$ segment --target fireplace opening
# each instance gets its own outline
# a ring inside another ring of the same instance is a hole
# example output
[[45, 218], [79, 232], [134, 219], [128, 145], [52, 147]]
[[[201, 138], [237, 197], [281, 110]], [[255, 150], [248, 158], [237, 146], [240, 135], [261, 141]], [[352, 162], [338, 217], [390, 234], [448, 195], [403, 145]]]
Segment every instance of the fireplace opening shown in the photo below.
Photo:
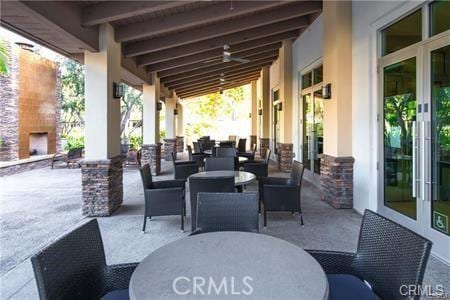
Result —
[[30, 140], [29, 147], [29, 152], [30, 156], [37, 155], [44, 155], [48, 154], [48, 133], [46, 132], [41, 132], [37, 133], [30, 133], [29, 142]]

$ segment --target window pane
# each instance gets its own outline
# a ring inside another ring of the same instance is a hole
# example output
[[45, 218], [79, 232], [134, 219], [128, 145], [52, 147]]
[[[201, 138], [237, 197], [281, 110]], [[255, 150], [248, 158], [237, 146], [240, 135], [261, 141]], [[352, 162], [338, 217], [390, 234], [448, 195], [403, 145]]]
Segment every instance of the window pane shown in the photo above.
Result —
[[430, 4], [430, 35], [433, 36], [440, 33], [450, 29], [450, 1], [436, 1]]
[[309, 73], [302, 75], [302, 89], [304, 89], [311, 86], [312, 84], [312, 72], [309, 72]]
[[422, 40], [422, 14], [421, 10], [419, 10], [393, 24], [387, 28], [382, 31], [382, 55], [386, 55], [401, 49], [418, 42]]
[[323, 81], [323, 66], [321, 66], [315, 69], [314, 68], [314, 73], [313, 84], [315, 84], [319, 83]]

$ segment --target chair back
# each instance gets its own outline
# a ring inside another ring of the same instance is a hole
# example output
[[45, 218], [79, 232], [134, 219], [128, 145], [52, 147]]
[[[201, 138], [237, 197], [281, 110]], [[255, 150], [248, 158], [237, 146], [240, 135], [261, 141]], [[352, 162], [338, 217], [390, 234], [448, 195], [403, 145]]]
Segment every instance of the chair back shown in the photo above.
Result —
[[235, 157], [236, 155], [236, 150], [235, 148], [227, 147], [218, 147], [216, 150], [216, 156], [219, 157]]
[[81, 158], [82, 156], [83, 148], [73, 148], [69, 150], [67, 154], [67, 157], [70, 161], [70, 159], [74, 159]]
[[238, 144], [238, 152], [246, 152], [246, 139], [241, 139], [243, 138], [239, 139]]
[[200, 146], [198, 142], [193, 142], [194, 150], [195, 153], [202, 153], [201, 148], [200, 150]]
[[176, 154], [173, 152], [169, 153], [171, 154], [172, 162], [175, 169], [176, 162], [176, 158], [177, 160]]
[[265, 152], [265, 163], [268, 165], [270, 161], [271, 151], [268, 147]]
[[202, 233], [206, 232], [223, 231], [234, 231], [259, 232], [258, 211], [258, 197], [257, 193], [210, 193], [200, 192], [197, 197], [197, 215], [196, 230]]
[[302, 179], [304, 171], [304, 167], [302, 163], [299, 162], [294, 160], [290, 176], [290, 184], [294, 185], [301, 186]]
[[84, 224], [78, 228], [57, 240], [32, 257], [31, 260], [38, 288], [40, 299], [100, 299], [106, 291], [106, 286], [104, 278], [104, 274], [106, 267], [106, 263], [103, 244], [97, 220], [95, 219]]
[[257, 145], [255, 142], [252, 146], [252, 151], [254, 155], [257, 151]]
[[143, 186], [144, 190], [153, 188], [153, 183], [152, 178], [151, 169], [149, 164], [145, 164], [144, 166], [140, 168], [140, 173]]
[[233, 141], [221, 141], [219, 144], [220, 147], [233, 147]]
[[201, 192], [226, 193], [233, 193], [235, 190], [234, 180], [234, 176], [224, 176], [220, 177], [190, 177], [189, 180], [190, 197], [191, 211], [191, 216], [192, 232], [196, 227], [197, 200], [197, 194]]
[[187, 147], [188, 153], [188, 160], [191, 161], [193, 160], [192, 153], [192, 148], [189, 144]]
[[234, 171], [235, 169], [235, 161], [234, 157], [207, 157], [205, 163], [205, 171], [209, 171], [226, 170]]
[[365, 210], [359, 237], [358, 248], [355, 260], [353, 264], [356, 274], [368, 282], [372, 287], [373, 291], [383, 299], [399, 299], [399, 287], [403, 285], [409, 286], [410, 285], [419, 286], [422, 282], [426, 266], [430, 253], [432, 242], [408, 229], [370, 210]]

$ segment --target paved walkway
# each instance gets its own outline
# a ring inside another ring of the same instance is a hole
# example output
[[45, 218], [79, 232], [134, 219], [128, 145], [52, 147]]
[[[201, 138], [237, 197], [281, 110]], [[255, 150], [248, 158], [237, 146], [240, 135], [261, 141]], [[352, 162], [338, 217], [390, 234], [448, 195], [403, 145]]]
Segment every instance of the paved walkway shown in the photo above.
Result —
[[[11, 176], [0, 178], [1, 252], [1, 299], [37, 299], [37, 290], [29, 258], [33, 254], [62, 234], [84, 222], [89, 219], [81, 217], [81, 206], [80, 169], [53, 169], [45, 168]], [[108, 264], [140, 261], [152, 251], [174, 240], [187, 236], [188, 232], [181, 233], [179, 229], [179, 217], [156, 217], [147, 223], [146, 234], [141, 231], [143, 216], [143, 193], [138, 170], [132, 166], [124, 171], [124, 205], [111, 217], [99, 218]], [[320, 200], [320, 192], [315, 186], [304, 180], [302, 193], [305, 227], [299, 227], [298, 216], [293, 216], [289, 213], [269, 213], [267, 230], [261, 226], [261, 233], [272, 235], [289, 241], [304, 248], [352, 251], [356, 248], [361, 216], [352, 210], [335, 210]], [[442, 284], [450, 293], [450, 268], [432, 257], [429, 262], [425, 278], [425, 284]], [[163, 175], [157, 179], [170, 178], [171, 163], [162, 162]], [[248, 186], [248, 190], [256, 190], [256, 184]], [[185, 228], [190, 228], [190, 221], [188, 217]], [[271, 175], [278, 175], [276, 171], [272, 168]]]

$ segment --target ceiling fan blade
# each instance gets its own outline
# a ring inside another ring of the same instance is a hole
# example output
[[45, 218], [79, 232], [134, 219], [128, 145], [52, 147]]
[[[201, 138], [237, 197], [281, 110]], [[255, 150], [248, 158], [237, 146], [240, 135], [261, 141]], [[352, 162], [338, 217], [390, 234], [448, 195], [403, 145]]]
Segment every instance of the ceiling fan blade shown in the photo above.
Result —
[[233, 57], [231, 56], [230, 55], [229, 60], [238, 62], [242, 63], [246, 63], [250, 62], [250, 60], [241, 58]]

